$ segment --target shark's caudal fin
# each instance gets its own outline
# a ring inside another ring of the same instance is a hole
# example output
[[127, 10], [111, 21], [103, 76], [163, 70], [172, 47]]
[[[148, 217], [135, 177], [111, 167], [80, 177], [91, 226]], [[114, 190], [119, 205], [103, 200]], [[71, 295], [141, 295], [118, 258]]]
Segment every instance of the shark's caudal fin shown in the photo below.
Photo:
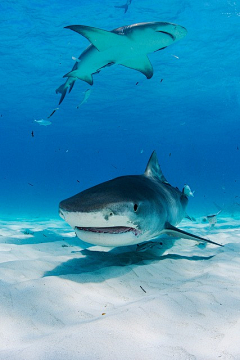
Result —
[[169, 235], [170, 235], [174, 236], [191, 240], [202, 241], [206, 242], [219, 246], [224, 246], [222, 245], [207, 239], [197, 236], [179, 229], [173, 226], [169, 223], [165, 223], [165, 228], [163, 232]]
[[61, 85], [57, 90], [56, 88], [56, 93], [60, 93], [62, 94], [60, 99], [59, 104], [59, 106], [64, 99], [68, 89], [68, 85], [66, 83], [68, 82], [65, 82], [65, 83]]
[[158, 162], [157, 155], [155, 151], [154, 150], [148, 162], [144, 175], [150, 177], [154, 177], [158, 179], [162, 182], [168, 184], [169, 184], [162, 172], [162, 171]]
[[83, 25], [73, 25], [65, 27], [66, 29], [70, 29], [80, 34], [86, 38], [100, 51], [104, 51], [108, 49], [114, 45], [115, 47], [118, 43], [120, 45], [124, 40], [122, 36], [112, 32], [96, 28]]

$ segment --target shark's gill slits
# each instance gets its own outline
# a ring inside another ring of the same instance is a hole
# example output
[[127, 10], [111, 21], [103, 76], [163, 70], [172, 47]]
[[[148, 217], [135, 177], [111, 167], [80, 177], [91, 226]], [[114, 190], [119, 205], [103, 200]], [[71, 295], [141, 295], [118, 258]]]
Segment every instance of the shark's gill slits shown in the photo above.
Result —
[[131, 232], [136, 236], [140, 234], [140, 232], [138, 229], [130, 227], [118, 226], [114, 226], [116, 227], [76, 227], [77, 230], [91, 232], [95, 233], [110, 234], [121, 234]]
[[157, 32], [165, 34], [169, 36], [174, 40], [175, 40], [175, 36], [174, 36], [170, 33], [163, 31], [158, 31], [157, 29]]

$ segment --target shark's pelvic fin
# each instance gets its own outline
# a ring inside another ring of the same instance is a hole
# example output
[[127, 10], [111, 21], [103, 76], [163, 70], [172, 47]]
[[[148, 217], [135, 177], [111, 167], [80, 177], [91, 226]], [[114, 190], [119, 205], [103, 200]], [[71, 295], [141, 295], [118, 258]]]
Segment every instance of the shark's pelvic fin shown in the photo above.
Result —
[[143, 57], [134, 58], [130, 58], [120, 62], [117, 63], [120, 65], [122, 65], [129, 68], [134, 69], [142, 73], [149, 79], [153, 76], [153, 68], [151, 63], [147, 56], [141, 56]]
[[158, 179], [162, 182], [168, 184], [169, 184], [162, 172], [162, 171], [158, 162], [156, 151], [153, 151], [153, 152], [149, 160], [144, 174], [145, 176], [154, 177]]
[[89, 40], [99, 51], [103, 51], [108, 49], [117, 43], [123, 39], [122, 35], [119, 35], [110, 31], [108, 31], [92, 27], [81, 25], [71, 25], [73, 26], [68, 26], [64, 28], [70, 29], [80, 34]]
[[93, 81], [92, 74], [88, 74], [80, 75], [78, 71], [79, 70], [74, 70], [72, 71], [71, 71], [63, 76], [64, 77], [71, 77], [80, 79], [86, 82], [90, 85], [93, 85]]
[[224, 246], [222, 245], [207, 239], [197, 236], [179, 229], [173, 226], [169, 223], [167, 222], [165, 225], [165, 229], [162, 231], [167, 234], [174, 236], [191, 240], [202, 241], [206, 242], [219, 246]]

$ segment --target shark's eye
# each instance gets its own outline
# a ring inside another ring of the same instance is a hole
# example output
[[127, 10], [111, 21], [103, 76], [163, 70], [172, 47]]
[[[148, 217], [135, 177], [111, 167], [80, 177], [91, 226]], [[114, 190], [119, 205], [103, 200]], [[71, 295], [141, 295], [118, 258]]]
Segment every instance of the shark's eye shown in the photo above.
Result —
[[138, 208], [138, 205], [136, 204], [134, 204], [134, 211], [136, 212]]
[[109, 216], [113, 216], [113, 214], [114, 213], [110, 212]]

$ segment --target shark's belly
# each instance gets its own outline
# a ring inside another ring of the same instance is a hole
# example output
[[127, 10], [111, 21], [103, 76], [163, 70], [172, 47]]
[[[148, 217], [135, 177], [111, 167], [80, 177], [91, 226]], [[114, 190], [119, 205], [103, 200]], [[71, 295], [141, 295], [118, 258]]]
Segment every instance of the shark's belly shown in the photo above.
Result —
[[121, 55], [121, 53], [120, 49], [116, 48], [109, 50], [99, 52], [96, 48], [92, 46], [89, 50], [84, 53], [80, 58], [80, 62], [78, 66], [78, 72], [81, 73], [93, 74], [99, 71], [103, 68], [117, 62], [117, 60]]

